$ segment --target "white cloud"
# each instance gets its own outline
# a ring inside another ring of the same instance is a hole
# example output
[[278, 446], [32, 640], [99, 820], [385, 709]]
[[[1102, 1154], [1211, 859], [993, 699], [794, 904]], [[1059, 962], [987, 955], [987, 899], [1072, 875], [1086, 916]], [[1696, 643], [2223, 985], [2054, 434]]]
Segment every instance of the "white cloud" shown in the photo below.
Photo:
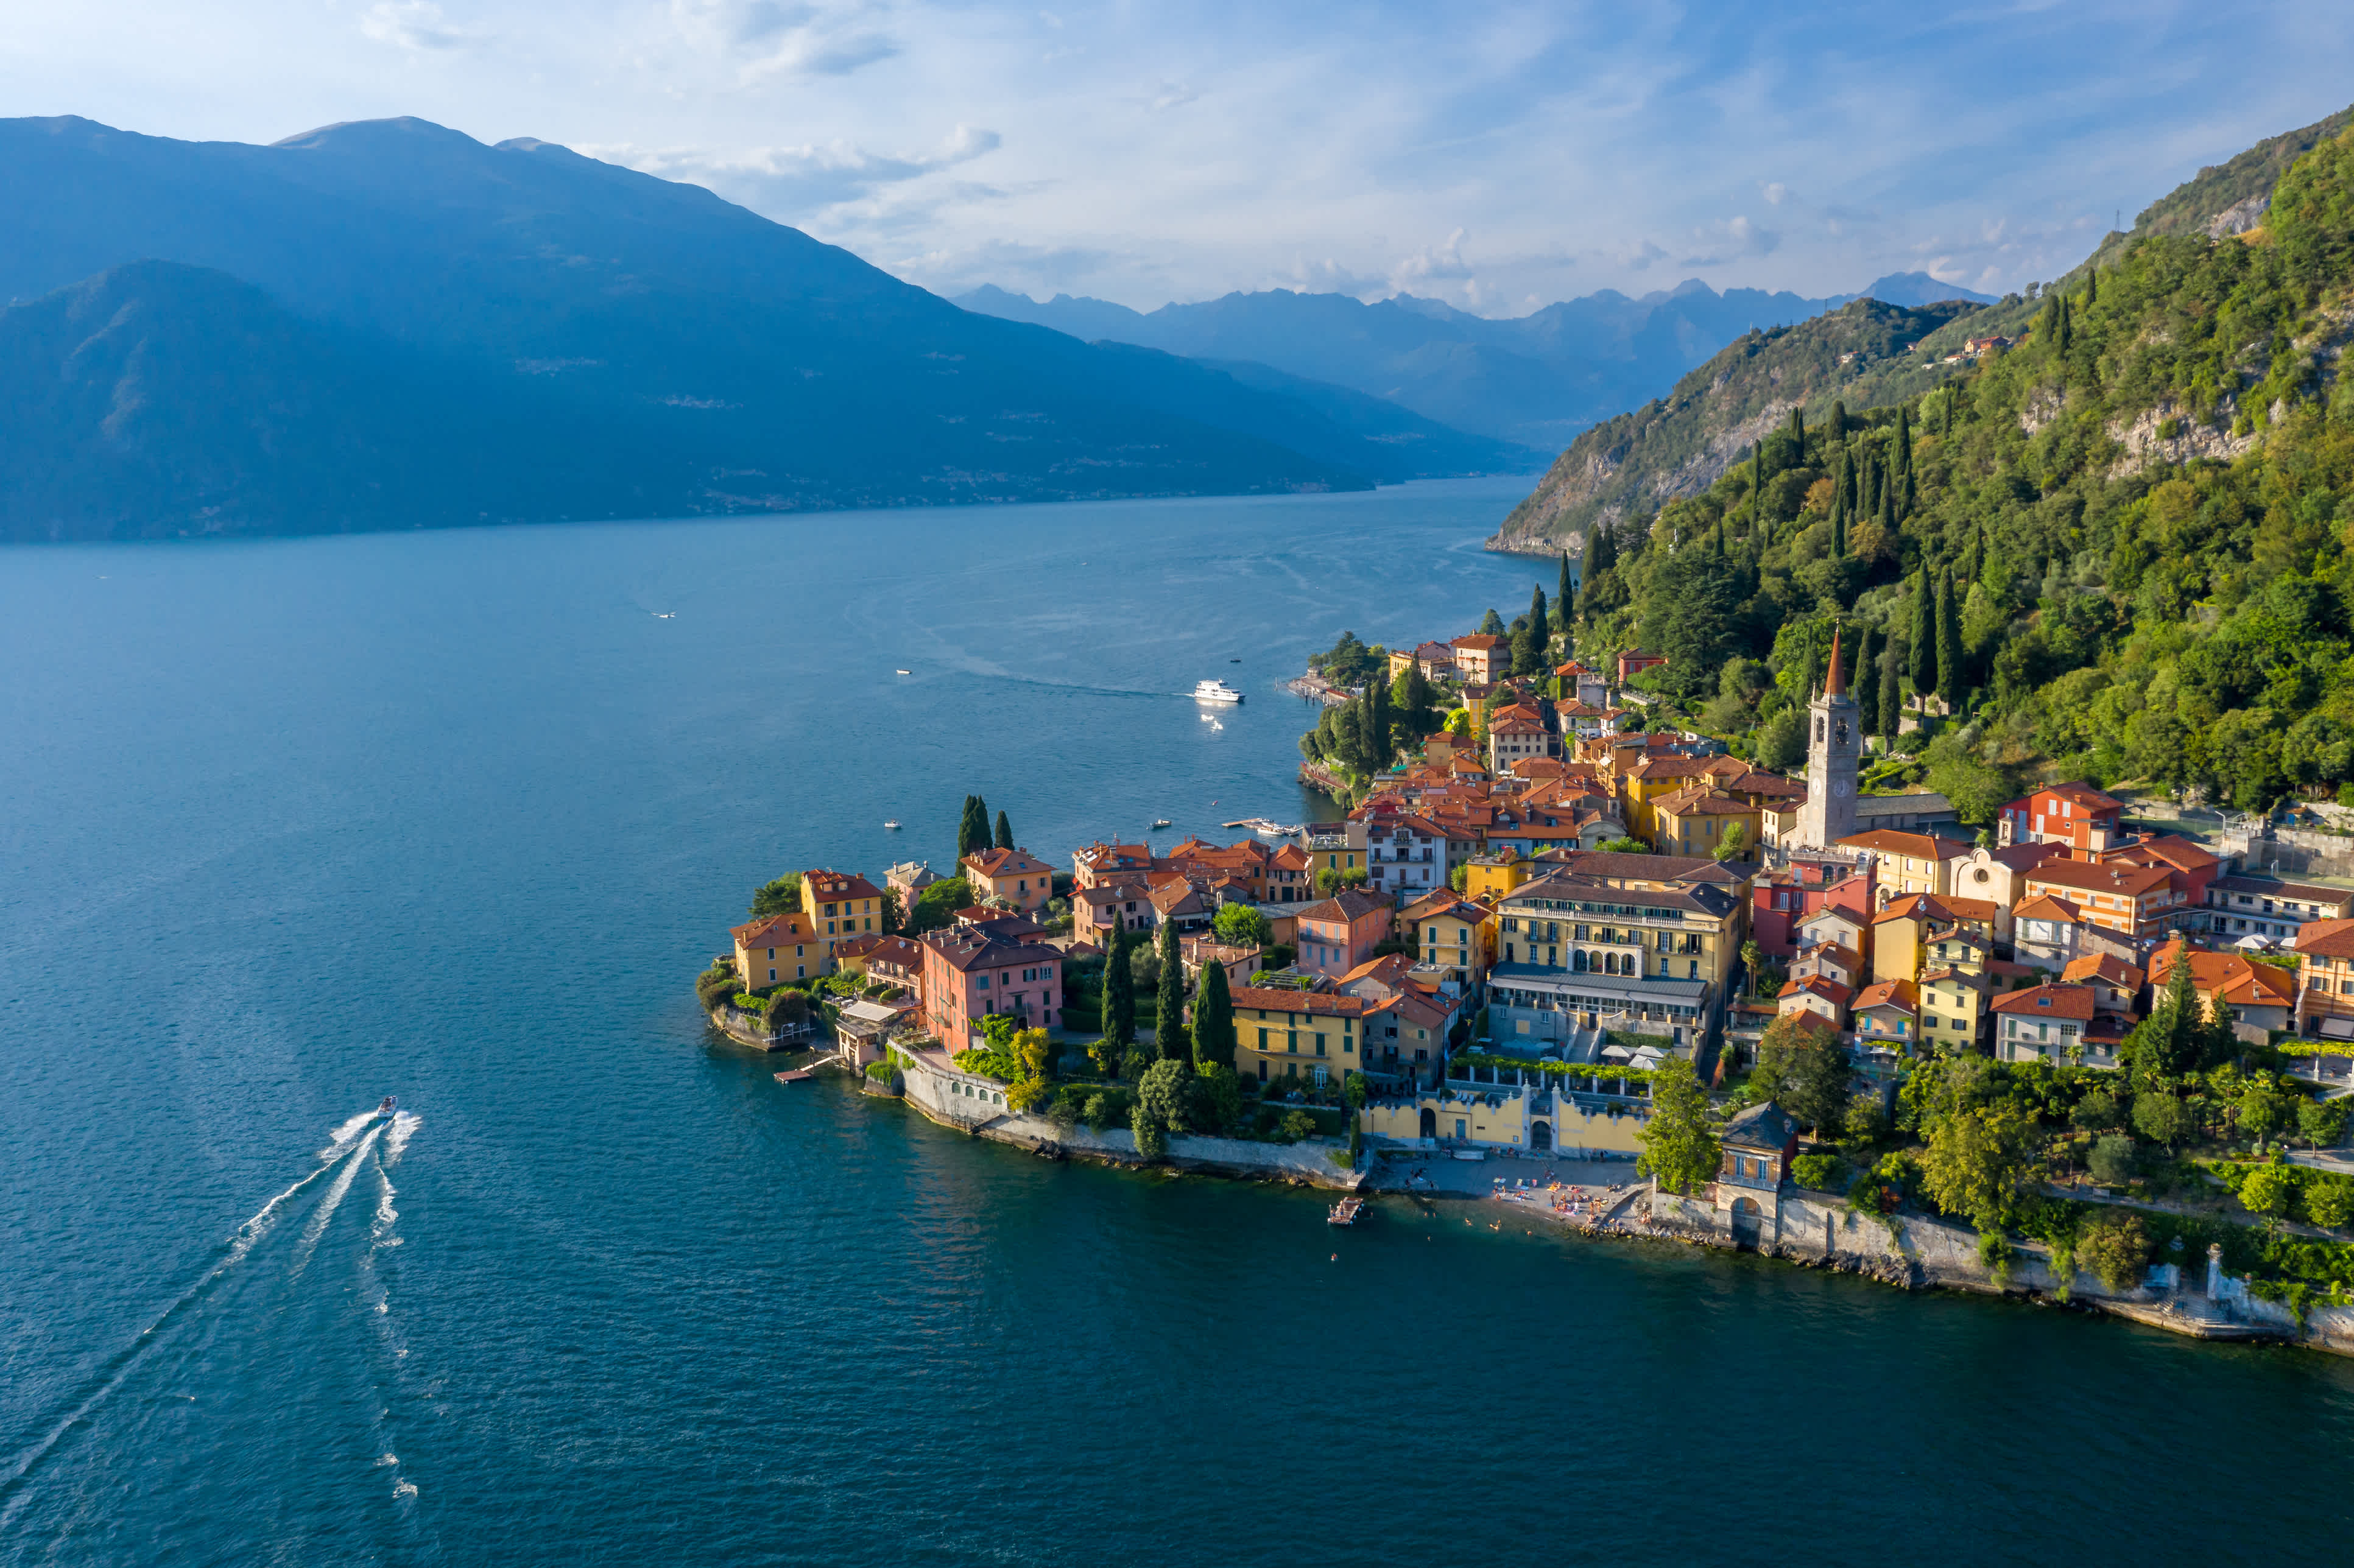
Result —
[[670, 0], [670, 16], [680, 36], [693, 46], [734, 63], [739, 83], [748, 86], [769, 79], [845, 75], [898, 54], [902, 48], [893, 34], [890, 18], [877, 7], [862, 4], [832, 5], [799, 3], [795, 0]]
[[1773, 206], [1780, 206], [1789, 195], [1787, 185], [1779, 181], [1765, 184], [1761, 188], [1761, 193], [1767, 203]]
[[1000, 147], [1002, 139], [993, 130], [960, 124], [933, 151], [895, 154], [875, 154], [849, 141], [720, 150], [689, 147], [647, 149], [621, 145], [580, 147], [586, 154], [668, 178], [700, 184], [770, 216], [795, 222], [831, 207], [868, 196], [883, 187], [906, 183], [981, 157]]
[[466, 48], [484, 41], [486, 37], [479, 28], [449, 24], [440, 6], [430, 0], [381, 0], [361, 15], [358, 25], [361, 34], [374, 40], [413, 51], [445, 50]]

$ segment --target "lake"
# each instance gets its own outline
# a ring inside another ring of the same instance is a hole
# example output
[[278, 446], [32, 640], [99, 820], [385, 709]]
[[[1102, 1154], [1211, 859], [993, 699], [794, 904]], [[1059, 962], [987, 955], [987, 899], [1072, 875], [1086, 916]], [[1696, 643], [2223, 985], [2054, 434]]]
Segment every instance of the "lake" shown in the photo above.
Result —
[[[1387, 642], [1463, 633], [1492, 605], [1510, 620], [1555, 570], [1478, 549], [1525, 481], [1424, 483], [1360, 494], [489, 530], [274, 542], [27, 549], [0, 554], [0, 1556], [53, 1563], [1319, 1563], [1988, 1560], [2277, 1562], [2333, 1552], [2345, 1535], [2338, 1457], [2354, 1434], [2354, 1365], [2299, 1351], [2211, 1347], [2064, 1311], [1892, 1289], [1746, 1258], [1556, 1236], [1393, 1199], [1336, 1234], [1310, 1192], [1048, 1163], [940, 1129], [833, 1079], [787, 1086], [705, 1027], [690, 986], [758, 884], [785, 870], [949, 862], [961, 798], [977, 790], [1053, 863], [1090, 838], [1309, 813], [1292, 740], [1315, 713], [1279, 686], [1343, 628]], [[1248, 694], [1208, 723], [1183, 693], [1211, 676]], [[408, 1114], [388, 1128], [354, 1122], [387, 1093]]]

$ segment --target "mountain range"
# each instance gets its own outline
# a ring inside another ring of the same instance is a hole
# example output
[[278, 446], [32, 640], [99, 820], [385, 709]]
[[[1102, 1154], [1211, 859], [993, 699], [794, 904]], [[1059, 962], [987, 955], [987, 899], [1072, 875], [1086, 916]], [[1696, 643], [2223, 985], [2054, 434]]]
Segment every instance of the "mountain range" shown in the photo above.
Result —
[[1251, 361], [1387, 400], [1451, 427], [1556, 453], [1582, 429], [1660, 395], [1681, 376], [1748, 331], [1801, 322], [1863, 296], [1907, 308], [1948, 300], [1990, 302], [1917, 271], [1882, 277], [1859, 294], [1821, 298], [1735, 288], [1720, 293], [1696, 279], [1636, 298], [1607, 289], [1510, 319], [1486, 319], [1431, 300], [1403, 294], [1370, 305], [1350, 295], [1270, 291], [1233, 293], [1200, 303], [1172, 303], [1144, 313], [1102, 300], [1059, 294], [1044, 303], [989, 285], [956, 298], [967, 310], [1050, 327], [1087, 341], [1132, 344], [1212, 362]]
[[268, 146], [143, 137], [71, 117], [1, 121], [0, 383], [12, 414], [0, 427], [0, 537], [16, 540], [285, 532], [947, 503], [1351, 488], [1437, 473], [1529, 471], [1529, 453], [1339, 388], [1267, 370], [1235, 374], [1143, 347], [1088, 344], [1050, 330], [973, 313], [701, 188], [634, 173], [530, 138], [490, 145], [419, 119], [338, 124]]
[[[1819, 425], [1840, 407], [1851, 410], [1904, 403], [1973, 368], [1974, 359], [1963, 353], [1970, 338], [2017, 339], [2041, 307], [2041, 299], [2018, 293], [1972, 305], [1927, 304], [1912, 310], [1889, 309], [1877, 294], [1797, 325], [1745, 333], [1684, 376], [1667, 395], [1596, 423], [1577, 435], [1489, 542], [1490, 548], [1543, 554], [1582, 549], [1587, 533], [1705, 493], [1795, 407], [1810, 425]], [[2132, 231], [2105, 236], [2086, 260], [2041, 291], [2062, 290], [2118, 260], [2137, 240], [2195, 235], [2216, 240], [2259, 228], [2276, 181], [2296, 158], [2354, 124], [2354, 107], [2316, 123], [2264, 141], [2219, 165], [2204, 168], [2139, 214]]]

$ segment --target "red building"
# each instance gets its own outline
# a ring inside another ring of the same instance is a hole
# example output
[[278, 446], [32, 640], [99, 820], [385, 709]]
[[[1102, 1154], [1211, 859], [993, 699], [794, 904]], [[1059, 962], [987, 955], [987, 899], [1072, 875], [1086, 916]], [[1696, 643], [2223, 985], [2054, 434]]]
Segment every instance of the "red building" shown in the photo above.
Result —
[[2054, 785], [2003, 806], [1999, 812], [1999, 840], [2002, 845], [2036, 842], [2060, 843], [2077, 853], [2105, 851], [2122, 839], [2123, 803], [2080, 781]]
[[1298, 966], [1339, 980], [1373, 957], [1373, 948], [1390, 936], [1397, 909], [1390, 898], [1361, 889], [1345, 889], [1332, 897], [1304, 907], [1298, 912]]
[[1634, 652], [1618, 653], [1617, 660], [1617, 683], [1624, 684], [1643, 670], [1666, 663], [1669, 659], [1664, 655]]
[[1797, 953], [1798, 927], [1807, 917], [1826, 907], [1840, 907], [1868, 925], [1873, 913], [1873, 884], [1869, 867], [1860, 873], [1838, 862], [1795, 858], [1789, 869], [1761, 873], [1752, 883], [1751, 935], [1766, 955], [1787, 961]]
[[958, 926], [924, 935], [922, 996], [926, 1026], [951, 1053], [968, 1048], [981, 1039], [977, 1020], [991, 1014], [1011, 1014], [1025, 1028], [1055, 1028], [1059, 1025], [1063, 956], [1056, 948], [1028, 940], [1007, 938], [991, 929], [999, 921], [978, 926]]

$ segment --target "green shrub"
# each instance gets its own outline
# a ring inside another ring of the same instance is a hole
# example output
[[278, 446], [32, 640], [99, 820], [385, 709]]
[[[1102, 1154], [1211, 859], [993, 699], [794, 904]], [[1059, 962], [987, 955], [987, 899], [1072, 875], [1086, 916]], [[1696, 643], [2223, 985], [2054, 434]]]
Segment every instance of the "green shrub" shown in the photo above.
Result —
[[2107, 1215], [2089, 1224], [2078, 1238], [2077, 1255], [2112, 1294], [2126, 1294], [2140, 1283], [2150, 1246], [2147, 1234], [2139, 1215]]
[[1294, 1108], [1283, 1116], [1278, 1128], [1279, 1134], [1286, 1143], [1295, 1143], [1313, 1134], [1316, 1130], [1316, 1119], [1303, 1110]]
[[1131, 1113], [1131, 1128], [1140, 1154], [1150, 1160], [1161, 1158], [1167, 1151], [1166, 1131], [1140, 1107]]
[[1845, 1162], [1838, 1156], [1828, 1153], [1814, 1153], [1797, 1157], [1791, 1163], [1791, 1179], [1801, 1187], [1819, 1192], [1834, 1192]]
[[2099, 1138], [2094, 1144], [2087, 1163], [2094, 1179], [2105, 1185], [2121, 1186], [2132, 1181], [2136, 1168], [2136, 1147], [2132, 1138], [2119, 1134], [2111, 1134]]
[[737, 981], [732, 970], [723, 967], [714, 967], [698, 975], [695, 985], [699, 1002], [706, 1012], [714, 1010], [736, 991]]
[[1001, 1084], [1013, 1084], [1022, 1077], [1021, 1065], [1010, 1053], [981, 1046], [956, 1053], [953, 1058], [954, 1065], [961, 1070], [990, 1078]]

